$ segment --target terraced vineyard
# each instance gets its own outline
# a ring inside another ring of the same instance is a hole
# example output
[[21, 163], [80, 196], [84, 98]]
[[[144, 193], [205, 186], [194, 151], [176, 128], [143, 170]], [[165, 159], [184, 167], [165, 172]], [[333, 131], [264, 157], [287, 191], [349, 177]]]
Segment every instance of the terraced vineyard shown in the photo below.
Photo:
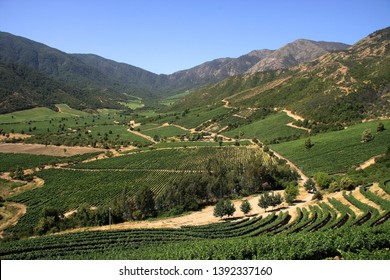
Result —
[[[332, 258], [336, 256], [359, 258], [360, 254], [369, 254], [377, 258], [389, 259], [390, 233], [389, 211], [390, 201], [365, 188], [342, 194], [345, 199], [359, 209], [359, 213], [353, 212], [344, 201], [333, 198], [321, 203], [303, 209], [297, 208], [296, 216], [292, 221], [289, 212], [273, 213], [263, 217], [246, 218], [233, 222], [223, 222], [204, 226], [186, 227], [175, 229], [149, 229], [84, 232], [42, 237], [0, 244], [0, 259], [156, 259], [317, 259]], [[360, 193], [365, 195], [370, 205], [359, 201], [356, 197]]]
[[[44, 187], [24, 192], [9, 199], [10, 201], [25, 204], [28, 208], [27, 212], [11, 230], [13, 232], [27, 232], [37, 224], [44, 208], [57, 207], [62, 214], [75, 209], [84, 204], [94, 207], [103, 206], [113, 202], [117, 198], [126, 190], [126, 195], [132, 197], [141, 187], [149, 187], [157, 198], [171, 182], [184, 176], [189, 176], [193, 173], [205, 172], [207, 163], [211, 158], [218, 158], [226, 162], [228, 167], [232, 168], [240, 164], [244, 166], [249, 158], [260, 151], [251, 147], [229, 147], [219, 148], [203, 147], [201, 148], [152, 150], [111, 158], [54, 169], [43, 170], [34, 174], [45, 181]], [[61, 196], [61, 203], [57, 200]]]
[[86, 163], [79, 164], [73, 167], [76, 169], [104, 169], [151, 170], [171, 170], [194, 171], [204, 171], [209, 160], [216, 158], [228, 163], [227, 165], [232, 168], [238, 164], [244, 164], [251, 157], [256, 154], [259, 154], [259, 150], [252, 147], [225, 147], [221, 148], [205, 147], [197, 147], [199, 148], [176, 149], [168, 149], [154, 150], [130, 154], [124, 156]]

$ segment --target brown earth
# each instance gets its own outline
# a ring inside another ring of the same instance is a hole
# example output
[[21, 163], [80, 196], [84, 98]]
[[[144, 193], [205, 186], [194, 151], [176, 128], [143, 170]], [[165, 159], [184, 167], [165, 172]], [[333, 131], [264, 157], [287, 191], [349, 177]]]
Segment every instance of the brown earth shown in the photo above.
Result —
[[103, 152], [105, 149], [86, 147], [80, 147], [76, 146], [74, 147], [64, 146], [60, 146], [37, 144], [10, 143], [0, 143], [0, 153], [22, 153], [40, 155], [59, 156], [68, 157], [81, 154], [97, 152]]
[[384, 155], [379, 155], [375, 156], [369, 159], [361, 164], [360, 165], [360, 166], [356, 168], [356, 170], [360, 170], [365, 169], [370, 166], [374, 164], [375, 164], [377, 158], [379, 158]]
[[16, 224], [19, 219], [25, 214], [27, 209], [25, 205], [17, 203], [11, 202], [6, 202], [3, 207], [0, 208], [0, 214], [3, 218], [0, 221], [0, 238], [3, 237], [4, 229], [5, 229]]
[[8, 137], [1, 134], [0, 135], [0, 140], [7, 139], [18, 138], [23, 139], [31, 137], [33, 135], [26, 134], [14, 133], [10, 133], [6, 135], [8, 135]]

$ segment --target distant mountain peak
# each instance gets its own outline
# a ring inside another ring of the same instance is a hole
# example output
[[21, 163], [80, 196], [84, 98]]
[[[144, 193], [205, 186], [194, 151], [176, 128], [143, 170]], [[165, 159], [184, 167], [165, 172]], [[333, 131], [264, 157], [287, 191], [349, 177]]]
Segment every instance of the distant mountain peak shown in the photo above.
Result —
[[268, 56], [261, 60], [247, 71], [249, 73], [264, 72], [262, 71], [281, 69], [288, 68], [299, 64], [305, 62], [311, 61], [323, 55], [329, 51], [339, 50], [343, 50], [348, 49], [349, 45], [341, 43], [334, 42], [316, 41], [304, 39], [299, 39], [287, 44], [281, 48], [273, 52]]

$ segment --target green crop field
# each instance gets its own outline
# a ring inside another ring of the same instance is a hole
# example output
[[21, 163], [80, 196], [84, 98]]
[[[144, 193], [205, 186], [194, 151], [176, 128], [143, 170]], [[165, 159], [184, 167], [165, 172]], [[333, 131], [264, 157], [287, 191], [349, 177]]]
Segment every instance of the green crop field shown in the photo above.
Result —
[[176, 102], [177, 101], [191, 93], [188, 91], [185, 92], [171, 96], [170, 96], [166, 98], [161, 101], [160, 100], [160, 104], [162, 104], [166, 106], [170, 106]]
[[[201, 141], [186, 141], [184, 142], [176, 141], [174, 142], [164, 142], [158, 143], [153, 146], [155, 148], [165, 148], [184, 147], [218, 147], [221, 145], [217, 142]], [[242, 146], [251, 145], [251, 142], [247, 140], [237, 142]], [[226, 142], [222, 142], [222, 147], [227, 146], [232, 146], [236, 144], [236, 142], [228, 142], [224, 141]]]
[[21, 167], [23, 169], [29, 169], [39, 167], [46, 165], [50, 165], [60, 163], [66, 163], [77, 162], [82, 161], [95, 156], [100, 153], [92, 153], [80, 155], [77, 155], [69, 157], [62, 157], [43, 155], [26, 154], [4, 153], [0, 153], [0, 161], [1, 163], [0, 168], [0, 172], [6, 172], [15, 170], [17, 166]]
[[148, 129], [146, 129], [142, 130], [142, 133], [151, 137], [153, 137], [156, 135], [160, 137], [158, 138], [170, 137], [174, 137], [182, 135], [189, 135], [189, 132], [175, 126], [170, 125], [170, 126], [159, 127]]
[[189, 113], [184, 116], [179, 116], [174, 122], [174, 123], [185, 127], [189, 129], [194, 128], [205, 122], [209, 120], [219, 118], [217, 117], [223, 116], [230, 112], [232, 110], [222, 107], [210, 108], [206, 107], [202, 107], [190, 111]]
[[134, 110], [135, 109], [141, 108], [145, 106], [144, 105], [142, 101], [143, 100], [135, 99], [137, 100], [133, 100], [125, 102], [121, 102], [119, 103], [129, 108]]
[[90, 115], [88, 113], [78, 110], [74, 109], [70, 107], [66, 104], [56, 104], [57, 109], [58, 107], [59, 112], [65, 115], [75, 116], [77, 117], [86, 116]]
[[0, 124], [9, 123], [25, 122], [30, 121], [39, 121], [48, 120], [52, 118], [62, 117], [61, 116], [61, 114], [47, 108], [36, 108], [32, 109], [20, 111], [19, 111], [7, 114], [0, 114]]
[[170, 149], [152, 150], [129, 154], [124, 156], [83, 163], [74, 166], [73, 168], [84, 169], [104, 169], [157, 170], [180, 170], [185, 171], [189, 170], [194, 171], [205, 170], [207, 161], [212, 158], [216, 158], [229, 163], [229, 166], [233, 167], [236, 164], [244, 162], [253, 155], [260, 152], [259, 149], [251, 147], [225, 147], [221, 148], [209, 147], [193, 147], [195, 148], [181, 149]]
[[83, 204], [91, 206], [101, 206], [111, 202], [121, 194], [126, 187], [130, 196], [134, 195], [138, 189], [144, 186], [150, 187], [155, 196], [159, 195], [173, 179], [182, 177], [193, 172], [200, 172], [205, 171], [207, 161], [212, 158], [219, 158], [227, 162], [228, 166], [232, 167], [240, 163], [244, 163], [254, 154], [259, 151], [258, 149], [241, 147], [211, 148], [206, 147], [202, 148], [161, 150], [153, 150], [135, 153], [113, 158], [109, 158], [85, 163], [81, 163], [59, 169], [50, 169], [37, 172], [36, 175], [45, 181], [44, 186], [33, 190], [24, 192], [13, 197], [9, 200], [27, 205], [29, 210], [12, 230], [19, 232], [23, 232], [36, 225], [44, 208], [53, 207], [59, 207], [63, 213], [76, 208]]
[[[308, 175], [312, 175], [318, 171], [322, 171], [330, 173], [344, 172], [351, 168], [360, 164], [374, 156], [385, 153], [390, 144], [390, 120], [382, 120], [384, 121], [376, 121], [354, 125], [344, 130], [320, 134], [311, 137], [311, 141], [313, 145], [311, 149], [305, 149], [304, 144], [304, 139], [272, 145], [271, 148], [292, 161]], [[373, 140], [367, 143], [361, 143], [362, 132], [366, 129], [370, 129], [374, 137]], [[377, 127], [379, 122], [383, 123], [386, 129], [382, 132], [376, 132]]]
[[[206, 225], [167, 229], [143, 229], [104, 231], [90, 231], [41, 237], [5, 243], [0, 244], [0, 259], [168, 259], [326, 259], [341, 255], [344, 259], [388, 259], [390, 255], [387, 249], [390, 245], [389, 233], [390, 229], [389, 213], [390, 201], [381, 199], [373, 192], [362, 188], [352, 193], [344, 194], [345, 199], [359, 209], [363, 214], [357, 215], [344, 203], [334, 198], [329, 199], [329, 204], [322, 203], [303, 209], [297, 208], [297, 215], [293, 220], [288, 212], [272, 213], [264, 217], [245, 218], [234, 222], [225, 222]], [[354, 195], [360, 191], [370, 202], [379, 206], [380, 210], [359, 201]], [[45, 201], [43, 196], [40, 200], [34, 203], [50, 203], [51, 197]], [[75, 193], [69, 193], [68, 197], [74, 197]], [[88, 200], [93, 198], [92, 192]]]
[[287, 115], [285, 112], [280, 112], [266, 117], [266, 118], [252, 123], [247, 125], [242, 126], [230, 131], [223, 132], [223, 134], [229, 137], [233, 138], [237, 137], [244, 138], [256, 138], [265, 143], [270, 142], [274, 140], [283, 139], [291, 137], [299, 137], [306, 134], [305, 130], [293, 128], [286, 125], [294, 120]]

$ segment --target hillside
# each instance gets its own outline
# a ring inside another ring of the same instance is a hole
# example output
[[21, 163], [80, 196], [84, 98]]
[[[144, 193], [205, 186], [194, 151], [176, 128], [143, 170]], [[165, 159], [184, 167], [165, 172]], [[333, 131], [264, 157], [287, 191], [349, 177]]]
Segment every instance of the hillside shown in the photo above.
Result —
[[[0, 32], [0, 62], [14, 64], [28, 67], [57, 82], [63, 84], [62, 86], [83, 91], [86, 96], [93, 91], [94, 99], [107, 100], [109, 108], [118, 101], [123, 101], [132, 96], [141, 97], [146, 105], [154, 104], [160, 98], [180, 93], [223, 80], [229, 77], [249, 72], [256, 72], [271, 69], [282, 69], [305, 61], [309, 61], [330, 50], [346, 48], [345, 44], [337, 43], [317, 42], [305, 40], [297, 40], [276, 51], [268, 50], [255, 50], [236, 58], [221, 58], [210, 61], [186, 70], [179, 71], [169, 75], [163, 74], [158, 75], [140, 68], [111, 60], [92, 54], [69, 54], [34, 41], [4, 32]], [[32, 107], [38, 104], [43, 105], [39, 100], [33, 100], [31, 96], [25, 100], [30, 100], [24, 108]], [[76, 107], [83, 107], [95, 108], [103, 105], [90, 104], [87, 98], [84, 105]], [[3, 112], [9, 112], [12, 108], [2, 108]], [[70, 96], [77, 99], [78, 97], [69, 92]], [[19, 109], [20, 105], [13, 108]]]
[[389, 106], [388, 97], [390, 86], [390, 58], [389, 47], [390, 27], [376, 32], [363, 39], [345, 51], [332, 51], [311, 62], [287, 69], [269, 71], [232, 77], [221, 82], [201, 89], [186, 97], [173, 108], [190, 108], [210, 104], [222, 104], [221, 99], [226, 99], [230, 106], [243, 107], [277, 107], [287, 108], [310, 120], [324, 123], [351, 122], [369, 118], [387, 115], [390, 110]]
[[[142, 75], [156, 75], [136, 67], [128, 65], [124, 65], [111, 61], [111, 66], [108, 60], [103, 59], [99, 59], [95, 56], [87, 56], [82, 60], [79, 56], [65, 53], [61, 51], [31, 40], [0, 31], [0, 62], [7, 63], [12, 63], [29, 67], [52, 79], [72, 87], [84, 90], [94, 89], [100, 96], [108, 96], [112, 98], [123, 98], [121, 93], [125, 91], [132, 93], [136, 92], [140, 97], [151, 94], [144, 87], [143, 80], [138, 79]], [[126, 76], [126, 82], [124, 82], [123, 77], [118, 76], [118, 72]], [[120, 71], [111, 71], [112, 68], [118, 68], [119, 65]], [[145, 83], [149, 83], [148, 79]]]
[[284, 46], [261, 60], [247, 71], [249, 73], [264, 72], [262, 71], [281, 69], [287, 68], [298, 65], [298, 64], [311, 61], [321, 56], [330, 51], [343, 50], [347, 49], [349, 45], [341, 43], [331, 42], [318, 42], [310, 40], [299, 39]]
[[[54, 108], [54, 104], [59, 103], [66, 103], [76, 108], [85, 109], [88, 103], [89, 106], [99, 106], [100, 100], [84, 91], [72, 89], [64, 84], [51, 79], [28, 67], [12, 64], [6, 64], [0, 63], [0, 113], [4, 113], [36, 107], [47, 107]], [[105, 100], [107, 106], [115, 106], [115, 104], [110, 104], [110, 100]]]

